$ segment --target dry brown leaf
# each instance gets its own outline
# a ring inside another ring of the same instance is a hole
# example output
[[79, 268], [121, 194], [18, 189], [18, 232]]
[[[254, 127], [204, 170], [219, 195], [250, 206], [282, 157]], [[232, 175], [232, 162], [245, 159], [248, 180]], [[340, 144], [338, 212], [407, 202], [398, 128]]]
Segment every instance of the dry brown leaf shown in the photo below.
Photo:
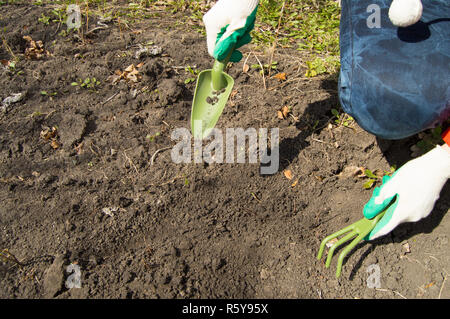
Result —
[[[114, 85], [122, 79], [126, 81], [136, 83], [141, 80], [141, 76], [139, 72], [134, 65], [135, 64], [130, 64], [124, 71], [116, 70], [113, 75], [109, 76], [108, 78]], [[139, 65], [138, 63], [138, 68], [142, 66], [143, 64], [144, 63], [140, 63]]]
[[50, 55], [50, 53], [46, 50], [44, 48], [43, 42], [39, 40], [40, 41], [35, 41], [29, 36], [24, 36], [23, 39], [25, 39], [28, 43], [29, 47], [25, 49], [25, 57], [28, 59], [32, 59], [36, 60], [40, 59], [45, 56]]
[[344, 168], [338, 176], [340, 178], [363, 177], [365, 177], [364, 171], [364, 167], [350, 166], [348, 166]]
[[283, 113], [281, 111], [277, 111], [277, 117], [280, 119], [284, 119]]
[[286, 106], [284, 106], [281, 110], [282, 113], [285, 118], [287, 117], [290, 112], [289, 108]]
[[58, 149], [60, 146], [59, 142], [54, 139], [55, 140], [52, 140], [50, 144], [53, 149]]
[[289, 108], [287, 106], [283, 106], [281, 110], [277, 111], [277, 115], [279, 119], [286, 119], [288, 116], [290, 112]]
[[247, 73], [248, 72], [250, 68], [248, 64], [244, 64], [243, 69], [243, 73]]
[[284, 172], [283, 172], [285, 177], [290, 180], [292, 180], [293, 176], [292, 171], [290, 170], [284, 170]]
[[423, 288], [427, 289], [431, 287], [436, 283], [434, 282], [432, 282], [428, 284]]
[[50, 142], [50, 146], [54, 149], [56, 149], [60, 148], [61, 144], [58, 141], [57, 129], [54, 127], [50, 128], [46, 127], [40, 133], [40, 137], [46, 141], [48, 141]]
[[273, 78], [277, 79], [281, 82], [286, 80], [287, 78], [287, 74], [285, 73], [279, 73], [275, 75], [274, 74]]
[[135, 68], [133, 64], [129, 65], [124, 71], [125, 72], [133, 72], [131, 71], [135, 70]]
[[57, 129], [54, 127], [50, 128], [45, 128], [45, 129], [41, 131], [40, 136], [45, 140], [49, 140], [55, 138], [55, 137], [57, 133]]
[[135, 69], [128, 73], [129, 77], [131, 74], [131, 76], [135, 76], [139, 75], [139, 71]]

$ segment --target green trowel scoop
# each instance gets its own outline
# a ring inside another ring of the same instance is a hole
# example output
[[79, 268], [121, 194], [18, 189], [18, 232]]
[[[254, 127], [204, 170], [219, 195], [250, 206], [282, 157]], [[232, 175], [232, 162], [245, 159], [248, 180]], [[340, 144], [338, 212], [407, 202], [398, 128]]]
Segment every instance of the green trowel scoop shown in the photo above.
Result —
[[234, 83], [233, 78], [224, 72], [224, 70], [231, 56], [232, 50], [226, 59], [222, 61], [216, 60], [212, 69], [202, 71], [198, 77], [193, 102], [191, 114], [191, 131], [195, 139], [203, 139], [208, 136], [208, 135], [215, 126], [220, 117], [231, 93]]

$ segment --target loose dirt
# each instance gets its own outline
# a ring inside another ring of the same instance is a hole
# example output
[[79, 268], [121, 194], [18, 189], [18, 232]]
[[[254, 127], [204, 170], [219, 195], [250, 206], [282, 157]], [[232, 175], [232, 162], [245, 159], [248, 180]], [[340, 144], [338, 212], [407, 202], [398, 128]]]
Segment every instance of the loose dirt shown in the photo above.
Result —
[[[358, 245], [345, 261], [341, 278], [335, 279], [335, 258], [329, 270], [316, 257], [321, 239], [362, 217], [362, 209], [373, 191], [362, 188], [367, 179], [353, 174], [358, 167], [388, 172], [392, 164], [399, 167], [410, 159], [410, 147], [418, 141], [417, 137], [396, 141], [378, 140], [353, 123], [347, 127], [336, 123], [331, 110], [339, 108], [337, 93], [337, 75], [306, 78], [305, 56], [299, 50], [278, 48], [272, 59], [278, 62], [276, 72], [285, 72], [288, 79], [263, 78], [255, 68], [244, 71], [242, 60], [227, 71], [236, 81], [234, 91], [216, 128], [280, 128], [280, 169], [275, 175], [260, 176], [260, 164], [175, 164], [171, 158], [171, 134], [175, 128], [188, 128], [195, 82], [184, 81], [192, 75], [184, 68], [209, 69], [214, 61], [207, 55], [205, 38], [198, 33], [174, 27], [164, 19], [155, 18], [126, 28], [110, 22], [86, 36], [74, 33], [64, 36], [59, 33], [65, 25], [39, 23], [38, 18], [49, 8], [36, 6], [0, 5], [0, 28], [6, 30], [5, 41], [18, 60], [14, 70], [0, 64], [0, 100], [21, 92], [22, 98], [4, 108], [0, 116], [0, 249], [7, 249], [11, 255], [0, 264], [0, 297], [9, 298], [450, 298], [450, 214], [446, 214], [450, 203], [449, 184], [445, 188], [431, 215], [418, 223], [403, 224], [383, 239]], [[65, 270], [71, 263], [80, 266], [81, 288], [67, 288], [65, 284], [72, 275]], [[24, 36], [43, 43], [41, 56], [28, 59], [24, 55], [30, 44]], [[372, 265], [379, 266], [380, 285], [372, 289], [376, 274], [369, 271]], [[146, 45], [157, 46], [156, 54], [135, 54]], [[257, 62], [249, 45], [244, 51], [250, 65]], [[276, 112], [287, 105], [291, 114], [280, 119]], [[0, 51], [0, 60], [12, 60], [5, 46]], [[255, 51], [262, 63], [269, 63], [270, 55]], [[93, 17], [89, 24], [94, 28], [97, 20]], [[118, 79], [131, 64], [130, 72]]]

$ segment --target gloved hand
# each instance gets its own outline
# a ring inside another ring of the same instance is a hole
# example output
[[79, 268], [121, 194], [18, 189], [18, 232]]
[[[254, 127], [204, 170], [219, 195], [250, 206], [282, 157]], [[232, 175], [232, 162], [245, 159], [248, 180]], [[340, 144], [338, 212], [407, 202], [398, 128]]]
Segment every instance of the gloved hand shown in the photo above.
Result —
[[414, 24], [419, 21], [422, 15], [423, 8], [421, 0], [393, 0], [390, 7], [389, 12], [389, 17], [392, 23], [397, 26], [402, 27], [406, 27]]
[[254, 26], [258, 4], [259, 0], [220, 0], [203, 16], [203, 21], [206, 27], [208, 51], [216, 60], [221, 61], [225, 59], [233, 48], [234, 50], [229, 61], [238, 63], [242, 58], [242, 53], [236, 50], [238, 48], [250, 42], [251, 38], [250, 33]]
[[380, 213], [390, 204], [391, 204], [384, 216], [378, 223], [366, 239], [371, 240], [382, 236], [390, 232], [401, 223], [408, 222], [415, 222], [429, 215], [433, 208], [435, 203], [439, 197], [440, 192], [450, 175], [450, 148], [446, 145], [442, 146], [438, 146], [432, 150], [418, 158], [410, 161], [396, 171], [392, 177], [386, 176], [383, 179], [383, 185], [375, 189], [371, 198], [364, 208], [363, 213], [366, 218], [371, 219]]

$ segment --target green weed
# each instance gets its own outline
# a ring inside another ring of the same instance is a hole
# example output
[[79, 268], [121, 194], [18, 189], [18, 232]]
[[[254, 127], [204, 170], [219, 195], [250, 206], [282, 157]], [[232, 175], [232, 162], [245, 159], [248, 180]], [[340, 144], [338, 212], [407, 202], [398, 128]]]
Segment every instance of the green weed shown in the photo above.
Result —
[[354, 122], [354, 118], [349, 115], [345, 113], [341, 113], [336, 109], [332, 108], [334, 109], [331, 109], [331, 113], [333, 114], [334, 118], [334, 123], [338, 126], [350, 127]]
[[396, 171], [396, 169], [395, 165], [391, 166], [389, 171], [385, 171], [383, 176], [376, 171], [372, 172], [371, 170], [367, 169], [364, 170], [364, 175], [369, 179], [363, 184], [363, 188], [367, 189], [371, 189], [377, 182], [381, 182], [384, 175], [391, 175]]
[[86, 78], [85, 80], [80, 79], [79, 78], [77, 82], [73, 82], [72, 81], [71, 86], [79, 86], [79, 87], [88, 89], [96, 92], [101, 83], [94, 77], [90, 78]]
[[195, 82], [199, 72], [197, 69], [193, 68], [192, 67], [188, 65], [189, 66], [185, 67], [185, 71], [189, 74], [189, 77], [186, 79], [185, 79], [184, 83], [187, 84]]

